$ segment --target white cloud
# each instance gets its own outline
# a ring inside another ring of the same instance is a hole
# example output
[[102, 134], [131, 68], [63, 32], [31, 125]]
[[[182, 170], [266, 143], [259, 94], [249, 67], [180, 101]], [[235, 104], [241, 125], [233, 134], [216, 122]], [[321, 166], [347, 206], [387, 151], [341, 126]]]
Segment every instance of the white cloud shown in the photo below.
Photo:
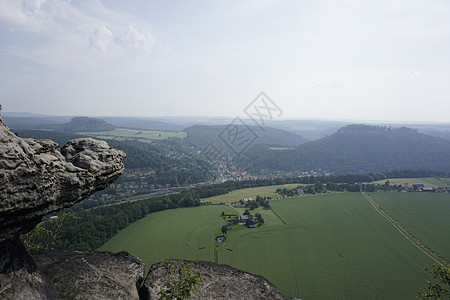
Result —
[[89, 43], [91, 47], [98, 49], [104, 52], [108, 49], [107, 48], [113, 39], [114, 37], [111, 31], [104, 25], [101, 26], [96, 28], [94, 32], [89, 38]]
[[153, 40], [152, 36], [148, 30], [134, 27], [130, 25], [127, 30], [123, 32], [116, 37], [115, 42], [122, 45], [134, 48], [148, 49], [153, 46]]
[[50, 6], [46, 5], [46, 0], [18, 0], [16, 1], [0, 0], [0, 22], [6, 24], [11, 30], [40, 31], [44, 29], [49, 25], [53, 23], [51, 15], [53, 14]]
[[[136, 49], [144, 53], [152, 48], [154, 39], [145, 22], [135, 17], [121, 13], [114, 12], [104, 7], [99, 0], [93, 0], [85, 2], [72, 2], [68, 0], [0, 0], [0, 25], [5, 24], [20, 42], [21, 46], [17, 44], [3, 45], [10, 56], [15, 56], [58, 69], [74, 69], [79, 71], [96, 69], [103, 64], [124, 57], [132, 56], [136, 58]], [[133, 52], [128, 54], [130, 48], [133, 48]]]

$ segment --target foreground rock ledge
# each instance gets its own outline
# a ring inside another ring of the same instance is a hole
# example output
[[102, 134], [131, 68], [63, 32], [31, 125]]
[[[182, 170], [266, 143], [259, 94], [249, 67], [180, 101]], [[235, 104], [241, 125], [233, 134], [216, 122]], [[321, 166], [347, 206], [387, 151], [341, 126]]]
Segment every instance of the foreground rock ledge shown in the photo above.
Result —
[[52, 281], [56, 287], [60, 299], [90, 299], [94, 300], [105, 299], [139, 299], [139, 294], [138, 292], [144, 278], [145, 268], [145, 264], [139, 259], [125, 252], [114, 254], [110, 252], [91, 252], [55, 250], [42, 250], [33, 256], [37, 264]]
[[[165, 269], [157, 263], [152, 265], [143, 286], [145, 266], [141, 260], [132, 256], [126, 252], [122, 252], [115, 254], [108, 252], [94, 252], [54, 250], [42, 250], [33, 256], [36, 262], [42, 269], [45, 274], [51, 278], [55, 285], [60, 299], [135, 299], [148, 300], [159, 299], [158, 293], [168, 278], [165, 274]], [[194, 269], [204, 274], [204, 279], [198, 290], [198, 295], [193, 295], [191, 299], [236, 299], [240, 300], [263, 299], [279, 300], [290, 299], [283, 296], [274, 285], [261, 276], [252, 274], [224, 265], [216, 264], [211, 262], [174, 260], [174, 263], [189, 262], [194, 264]]]
[[[199, 286], [197, 295], [193, 295], [191, 299], [209, 299], [213, 300], [222, 299], [238, 299], [236, 300], [267, 299], [277, 300], [292, 299], [283, 296], [275, 286], [262, 276], [251, 274], [231, 267], [227, 265], [216, 264], [211, 262], [199, 261], [193, 261], [194, 269], [205, 275], [202, 282]], [[148, 276], [146, 279], [144, 288], [148, 290], [149, 299], [159, 299], [158, 294], [161, 288], [168, 279], [168, 275], [165, 275], [165, 271], [164, 267], [159, 267], [159, 264], [154, 264], [150, 269]], [[191, 261], [174, 260], [174, 263], [187, 262]]]

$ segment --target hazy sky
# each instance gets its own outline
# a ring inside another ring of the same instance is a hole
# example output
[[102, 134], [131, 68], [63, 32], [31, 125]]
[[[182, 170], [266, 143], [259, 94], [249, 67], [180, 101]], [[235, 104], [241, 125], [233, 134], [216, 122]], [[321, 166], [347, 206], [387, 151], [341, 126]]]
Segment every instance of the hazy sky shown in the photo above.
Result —
[[0, 0], [0, 102], [4, 110], [66, 115], [119, 115], [164, 116], [194, 115], [243, 116], [242, 110], [263, 90], [284, 112], [283, 117], [296, 118], [450, 122], [450, 1], [416, 0], [329, 0], [281, 0], [201, 1], [45, 0]]

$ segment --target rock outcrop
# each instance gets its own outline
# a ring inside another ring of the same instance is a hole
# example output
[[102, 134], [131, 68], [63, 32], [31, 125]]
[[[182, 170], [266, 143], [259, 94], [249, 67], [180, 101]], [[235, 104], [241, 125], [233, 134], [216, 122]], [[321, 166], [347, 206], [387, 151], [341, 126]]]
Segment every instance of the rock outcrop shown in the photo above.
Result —
[[14, 239], [9, 243], [3, 243], [0, 247], [0, 299], [10, 300], [14, 299], [57, 299], [57, 292], [53, 284], [36, 264], [19, 239]]
[[144, 278], [145, 268], [145, 264], [139, 259], [130, 255], [126, 252], [122, 252], [115, 254], [108, 252], [91, 252], [55, 250], [42, 250], [33, 255], [36, 262], [42, 269], [45, 274], [50, 277], [55, 286], [60, 298], [77, 299], [89, 299], [93, 300], [106, 299], [139, 299], [138, 291]]
[[[276, 287], [263, 277], [258, 275], [254, 275], [231, 267], [227, 265], [216, 264], [211, 262], [199, 261], [194, 261], [194, 270], [202, 273], [204, 277], [197, 290], [197, 295], [193, 295], [191, 299], [209, 299], [213, 300], [228, 299], [244, 300], [259, 299], [264, 299], [279, 300], [290, 299], [283, 296]], [[158, 293], [163, 285], [169, 278], [164, 267], [157, 263], [152, 266], [146, 279], [144, 288], [148, 289], [148, 294], [150, 299], [159, 299]], [[181, 262], [188, 262], [190, 261], [174, 260], [175, 265]]]
[[61, 148], [54, 142], [50, 140], [23, 139], [12, 133], [0, 117], [0, 261], [0, 299], [53, 299], [56, 294], [55, 289], [30, 256], [19, 239], [19, 235], [33, 229], [42, 219], [44, 215], [73, 205], [96, 191], [103, 189], [118, 178], [124, 170], [123, 160], [126, 156], [123, 152], [112, 148], [105, 142], [88, 138], [72, 140]]
[[34, 228], [41, 220], [43, 216], [51, 212], [74, 205], [96, 191], [103, 189], [113, 182], [122, 174], [124, 167], [122, 162], [125, 157], [123, 152], [110, 147], [106, 142], [88, 138], [74, 139], [61, 148], [55, 142], [48, 140], [23, 139], [13, 134], [0, 118], [0, 225], [0, 244], [6, 240], [11, 239]]

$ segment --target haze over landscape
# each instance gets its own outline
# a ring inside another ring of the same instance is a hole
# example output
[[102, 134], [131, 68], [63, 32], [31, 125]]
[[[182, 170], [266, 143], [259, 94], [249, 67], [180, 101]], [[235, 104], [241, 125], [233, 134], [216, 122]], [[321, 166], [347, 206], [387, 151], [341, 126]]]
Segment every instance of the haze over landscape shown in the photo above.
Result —
[[0, 5], [0, 98], [9, 112], [30, 112], [55, 115], [126, 116], [240, 116], [245, 106], [255, 98], [260, 91], [265, 91], [283, 111], [283, 118], [313, 118], [339, 120], [413, 122], [448, 122], [450, 82], [450, 4], [446, 1], [292, 1], [266, 0], [189, 2], [183, 1], [156, 2], [152, 1], [15, 1], [1, 0]]
[[450, 2], [442, 0], [331, 0], [131, 1], [109, 0], [0, 0], [0, 299], [240, 299], [450, 299]]

